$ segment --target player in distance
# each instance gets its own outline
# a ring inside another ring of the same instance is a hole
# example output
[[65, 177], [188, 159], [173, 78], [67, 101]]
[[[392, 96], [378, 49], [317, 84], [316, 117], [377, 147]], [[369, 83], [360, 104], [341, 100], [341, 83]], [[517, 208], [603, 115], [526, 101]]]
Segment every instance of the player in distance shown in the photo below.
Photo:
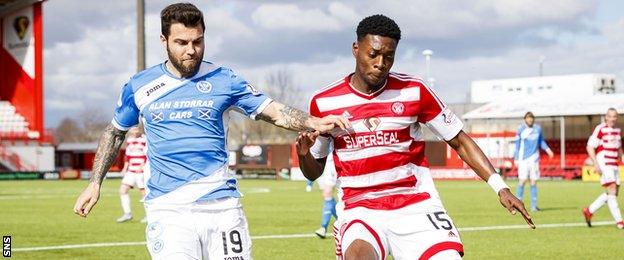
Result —
[[601, 185], [605, 188], [605, 193], [600, 194], [597, 199], [582, 211], [588, 226], [591, 227], [591, 221], [593, 214], [606, 203], [613, 218], [616, 222], [616, 227], [620, 229], [624, 229], [624, 222], [622, 218], [617, 199], [620, 183], [620, 175], [618, 166], [618, 162], [622, 157], [621, 130], [617, 125], [618, 114], [617, 110], [610, 107], [604, 117], [604, 122], [596, 126], [592, 134], [588, 139], [587, 150], [589, 156], [593, 163], [595, 172], [601, 175], [600, 180]]

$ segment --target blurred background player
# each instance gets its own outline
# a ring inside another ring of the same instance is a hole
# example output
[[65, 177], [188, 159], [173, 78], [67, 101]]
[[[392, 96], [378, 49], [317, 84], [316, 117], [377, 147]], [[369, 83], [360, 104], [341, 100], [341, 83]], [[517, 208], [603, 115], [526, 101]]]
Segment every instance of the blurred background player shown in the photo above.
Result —
[[621, 136], [621, 129], [616, 126], [618, 115], [617, 109], [609, 108], [604, 118], [604, 122], [598, 125], [594, 130], [588, 141], [587, 148], [587, 152], [593, 163], [595, 172], [601, 175], [600, 180], [601, 185], [605, 188], [605, 193], [600, 194], [596, 200], [587, 207], [583, 209], [583, 213], [588, 226], [591, 227], [591, 219], [594, 213], [606, 203], [616, 223], [617, 228], [624, 229], [624, 222], [622, 218], [617, 199], [618, 191], [619, 193], [620, 177], [618, 163], [622, 155]]
[[305, 187], [306, 192], [311, 192], [313, 188], [314, 181], [312, 180], [306, 180], [306, 189]]
[[334, 188], [336, 184], [336, 171], [335, 166], [333, 160], [333, 156], [328, 156], [325, 167], [323, 173], [318, 180], [318, 184], [322, 192], [323, 199], [323, 203], [321, 220], [321, 224], [320, 228], [315, 231], [315, 234], [321, 238], [325, 238], [328, 227], [332, 216], [337, 219], [336, 207], [337, 203], [336, 199], [334, 197]]
[[[139, 189], [142, 199], [145, 195], [144, 174], [144, 167], [146, 164], [147, 157], [146, 153], [147, 151], [146, 139], [138, 127], [134, 127], [129, 130], [129, 133], [127, 139], [127, 146], [125, 152], [124, 166], [122, 170], [123, 177], [119, 191], [122, 208], [124, 215], [117, 219], [118, 224], [124, 222], [131, 220], [133, 218], [131, 208], [130, 197], [128, 193], [131, 188], [135, 188]], [[147, 222], [145, 216], [141, 221], [143, 223]]]
[[516, 194], [519, 199], [523, 201], [524, 190], [524, 186], [528, 178], [530, 182], [531, 210], [534, 211], [539, 211], [539, 207], [537, 205], [537, 188], [536, 183], [540, 176], [539, 165], [540, 156], [539, 151], [540, 148], [546, 152], [551, 159], [554, 156], [544, 139], [541, 126], [538, 124], [534, 123], [535, 119], [532, 112], [527, 112], [524, 117], [524, 123], [520, 125], [516, 133], [514, 159], [516, 163], [518, 171], [518, 177], [519, 181]]

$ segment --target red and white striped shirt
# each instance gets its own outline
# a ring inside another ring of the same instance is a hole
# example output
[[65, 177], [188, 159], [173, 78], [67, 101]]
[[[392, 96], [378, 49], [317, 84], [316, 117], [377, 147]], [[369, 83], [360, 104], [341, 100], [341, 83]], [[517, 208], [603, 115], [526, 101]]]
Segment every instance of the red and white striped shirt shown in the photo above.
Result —
[[588, 146], [595, 148], [597, 161], [600, 166], [606, 168], [617, 168], [618, 163], [619, 159], [618, 156], [618, 152], [621, 146], [621, 132], [620, 128], [614, 127], [610, 127], [605, 123], [600, 123], [594, 130], [592, 134], [588, 140]]
[[[334, 145], [333, 156], [345, 209], [361, 206], [372, 209], [390, 210], [401, 208], [428, 199], [433, 192], [437, 195], [427, 168], [428, 164], [425, 154], [425, 144], [420, 123], [425, 124], [439, 136], [447, 141], [454, 138], [464, 126], [461, 120], [453, 114], [421, 79], [404, 74], [390, 73], [384, 86], [375, 93], [363, 94], [350, 85], [350, 75], [323, 89], [314, 95], [310, 104], [310, 114], [319, 117], [330, 115], [342, 115], [352, 123], [353, 131], [334, 130], [330, 135], [320, 136], [310, 152], [316, 158], [328, 157], [329, 145]], [[424, 175], [425, 182], [418, 180]]]
[[127, 146], [125, 152], [125, 160], [128, 164], [127, 172], [139, 174], [143, 174], [143, 169], [145, 165], [147, 160], [146, 151], [147, 148], [146, 143], [146, 139], [143, 135], [139, 137], [129, 137], [127, 140]]

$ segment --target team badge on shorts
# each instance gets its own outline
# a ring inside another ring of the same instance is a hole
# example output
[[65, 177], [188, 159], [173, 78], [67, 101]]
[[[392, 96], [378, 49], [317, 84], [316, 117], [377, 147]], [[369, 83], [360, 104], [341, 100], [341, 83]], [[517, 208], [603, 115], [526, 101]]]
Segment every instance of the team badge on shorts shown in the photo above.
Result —
[[196, 86], [197, 90], [203, 93], [209, 93], [212, 89], [212, 85], [210, 82], [206, 81], [200, 81], [196, 83]]
[[159, 253], [162, 249], [164, 246], [164, 242], [162, 240], [158, 239], [159, 240], [154, 241], [152, 245], [152, 251], [155, 253]]
[[397, 115], [402, 115], [405, 109], [405, 107], [403, 103], [399, 102], [394, 102], [396, 103], [393, 103], [391, 108], [394, 114], [395, 113]]

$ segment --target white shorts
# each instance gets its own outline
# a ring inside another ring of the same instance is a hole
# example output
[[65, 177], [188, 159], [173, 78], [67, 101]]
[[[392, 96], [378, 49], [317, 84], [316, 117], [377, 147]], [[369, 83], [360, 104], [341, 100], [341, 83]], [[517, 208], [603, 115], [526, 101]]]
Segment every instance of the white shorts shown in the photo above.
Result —
[[123, 177], [122, 181], [120, 182], [123, 184], [129, 185], [129, 186], [141, 189], [145, 189], [144, 179], [144, 175], [141, 173], [134, 173], [126, 172]]
[[619, 169], [614, 167], [601, 167], [602, 173], [600, 180], [602, 186], [607, 186], [611, 184], [612, 183], [616, 183], [616, 185], [620, 185], [620, 176]]
[[538, 180], [540, 176], [539, 167], [539, 162], [531, 161], [520, 161], [517, 163], [518, 171], [518, 179], [523, 180], [529, 179], [532, 180]]
[[463, 247], [457, 229], [441, 204], [432, 199], [425, 201], [399, 209], [386, 211], [382, 210], [375, 210], [359, 207], [343, 211], [334, 225], [334, 233], [336, 241], [336, 253], [337, 259], [342, 259], [350, 244], [357, 239], [363, 240], [372, 245], [380, 259], [384, 259], [391, 254], [396, 260], [411, 259], [428, 259], [438, 253], [449, 250], [456, 251], [458, 254], [450, 254], [458, 257], [463, 254]]
[[241, 259], [247, 260], [251, 258], [251, 249], [252, 245], [246, 218], [241, 207], [219, 209], [219, 204], [223, 204], [223, 200], [239, 200], [235, 198], [227, 198], [215, 201], [199, 202], [188, 205], [152, 205], [146, 204], [146, 210], [148, 225], [146, 229], [147, 247], [153, 259]]

